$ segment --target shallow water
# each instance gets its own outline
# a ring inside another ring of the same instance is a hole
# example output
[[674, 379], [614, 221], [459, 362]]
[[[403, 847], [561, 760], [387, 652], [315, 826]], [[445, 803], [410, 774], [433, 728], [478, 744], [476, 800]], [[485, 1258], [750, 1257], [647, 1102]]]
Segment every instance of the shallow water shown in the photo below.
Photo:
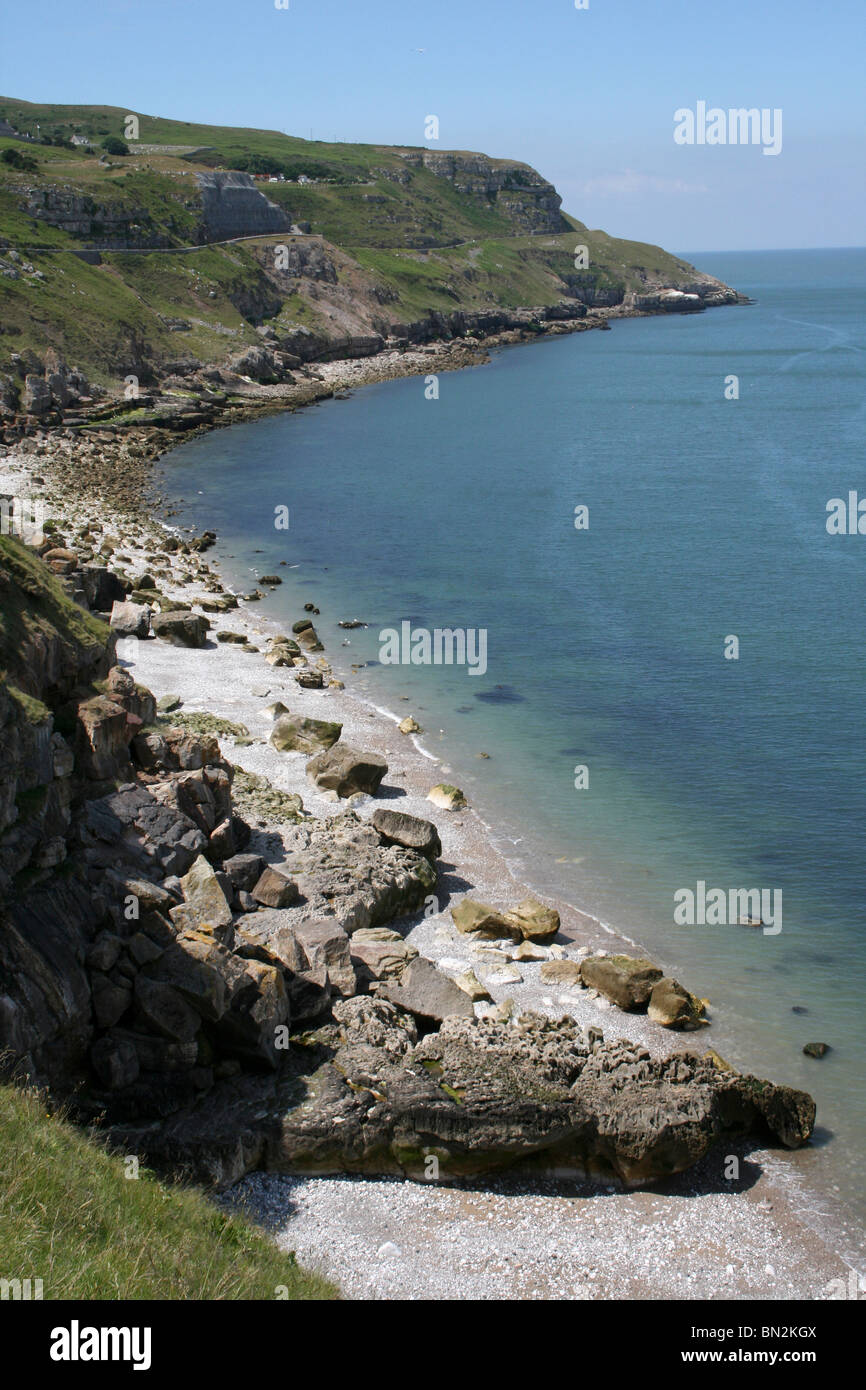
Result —
[[[801, 1160], [826, 1189], [862, 1206], [866, 1105], [860, 1080], [866, 989], [863, 875], [859, 861], [866, 804], [863, 739], [865, 535], [827, 535], [826, 503], [866, 484], [857, 450], [866, 412], [866, 252], [837, 251], [704, 256], [697, 263], [756, 298], [757, 304], [696, 315], [619, 321], [611, 328], [499, 351], [488, 365], [439, 377], [439, 400], [427, 400], [423, 377], [368, 386], [350, 399], [217, 432], [182, 445], [166, 464], [171, 491], [185, 499], [180, 520], [219, 531], [226, 575], [251, 588], [254, 574], [279, 571], [285, 583], [260, 607], [290, 622], [308, 600], [321, 607], [320, 630], [336, 665], [379, 660], [381, 629], [401, 627], [484, 629], [488, 670], [473, 676], [465, 666], [369, 665], [353, 681], [378, 704], [419, 717], [426, 747], [443, 757], [526, 879], [628, 931], [711, 1004], [720, 1046], [736, 1064], [812, 1090], [819, 1102], [820, 1143]], [[700, 882], [710, 888], [761, 888], [782, 895], [782, 930], [775, 934], [734, 925], [680, 925], [674, 921], [675, 894]], [[802, 1044], [817, 1039], [834, 1048], [821, 1062], [802, 1056]], [[290, 530], [274, 529], [275, 507], [289, 506]], [[371, 627], [343, 633], [336, 620], [356, 616]], [[739, 400], [725, 400], [725, 378], [739, 377]], [[726, 638], [739, 637], [739, 660], [724, 659]], [[578, 505], [589, 507], [589, 530], [573, 526]], [[576, 767], [587, 769], [589, 787], [575, 789]]]

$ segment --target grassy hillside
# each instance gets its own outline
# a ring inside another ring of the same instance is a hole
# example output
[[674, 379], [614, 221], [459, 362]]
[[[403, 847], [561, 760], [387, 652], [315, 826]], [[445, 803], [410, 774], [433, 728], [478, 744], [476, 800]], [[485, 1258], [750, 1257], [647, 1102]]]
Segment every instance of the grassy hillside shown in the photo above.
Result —
[[299, 1269], [292, 1255], [279, 1251], [266, 1237], [238, 1218], [227, 1216], [196, 1191], [164, 1185], [142, 1167], [137, 1178], [127, 1178], [123, 1159], [108, 1152], [60, 1118], [47, 1113], [38, 1096], [0, 1085], [0, 1267], [4, 1278], [42, 1279], [44, 1299], [128, 1300], [274, 1299], [311, 1300], [338, 1298], [338, 1291], [324, 1279]]
[[[267, 323], [282, 335], [300, 326], [326, 336], [382, 334], [437, 310], [485, 311], [549, 305], [577, 296], [689, 285], [695, 270], [657, 247], [617, 240], [556, 212], [556, 192], [547, 186], [553, 205], [529, 228], [539, 176], [520, 163], [457, 153], [458, 160], [481, 161], [491, 181], [507, 179], [501, 195], [481, 179], [457, 181], [422, 165], [424, 150], [308, 141], [276, 132], [179, 122], [109, 107], [38, 105], [0, 96], [0, 201], [0, 372], [8, 368], [12, 353], [43, 352], [48, 342], [105, 386], [148, 361], [156, 370], [179, 358], [218, 364], [258, 340], [255, 329]], [[302, 241], [317, 247], [335, 274], [274, 273], [274, 246], [291, 239], [284, 234], [184, 251], [208, 240], [197, 175], [221, 168], [273, 174], [282, 181], [256, 183], [257, 189], [313, 234]], [[125, 155], [105, 154], [100, 145], [107, 136], [122, 138], [129, 114], [139, 118], [139, 138]], [[103, 263], [90, 266], [74, 252], [99, 246]], [[574, 270], [576, 245], [589, 247], [589, 269]], [[69, 145], [72, 135], [93, 141], [90, 148]], [[43, 143], [9, 136], [8, 129], [38, 137]]]

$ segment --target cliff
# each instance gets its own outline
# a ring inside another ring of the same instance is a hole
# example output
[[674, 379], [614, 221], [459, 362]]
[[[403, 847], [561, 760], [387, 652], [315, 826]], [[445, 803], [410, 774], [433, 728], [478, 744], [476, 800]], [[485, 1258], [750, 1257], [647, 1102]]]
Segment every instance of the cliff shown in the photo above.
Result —
[[426, 342], [441, 330], [449, 337], [576, 320], [588, 311], [685, 312], [739, 300], [734, 290], [657, 247], [614, 239], [563, 213], [556, 187], [527, 164], [466, 151], [308, 142], [276, 132], [227, 129], [139, 117], [141, 140], [120, 157], [99, 153], [104, 133], [122, 134], [124, 112], [104, 108], [39, 106], [0, 97], [0, 111], [12, 132], [41, 128], [53, 140], [89, 138], [93, 145], [71, 147], [0, 135], [0, 409], [16, 414], [15, 382], [38, 372], [46, 340], [99, 385], [117, 390], [131, 373], [143, 384], [165, 376], [174, 363], [195, 361], [206, 371], [255, 348], [264, 328], [279, 342], [316, 344], [319, 361], [353, 353], [353, 344]]

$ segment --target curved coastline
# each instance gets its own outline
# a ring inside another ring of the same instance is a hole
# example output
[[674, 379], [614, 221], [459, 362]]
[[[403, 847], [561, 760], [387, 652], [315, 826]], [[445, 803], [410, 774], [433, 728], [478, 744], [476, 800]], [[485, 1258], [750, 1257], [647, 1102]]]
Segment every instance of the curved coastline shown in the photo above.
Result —
[[[840, 1260], [847, 1272], [854, 1253], [842, 1254], [843, 1242], [832, 1252], [827, 1243], [833, 1238], [827, 1230], [823, 1200], [814, 1207], [816, 1230], [809, 1221], [802, 1222], [799, 1213], [811, 1207], [811, 1195], [804, 1190], [801, 1175], [791, 1168], [790, 1160], [759, 1152], [755, 1156], [766, 1171], [754, 1186], [735, 1196], [747, 1209], [741, 1218], [748, 1223], [756, 1215], [747, 1208], [769, 1203], [770, 1196], [779, 1203], [781, 1228], [765, 1235], [768, 1261], [782, 1233], [785, 1244], [798, 1247], [799, 1282], [795, 1284], [798, 1297], [822, 1297], [819, 1285], [808, 1291], [802, 1280], [802, 1258], [808, 1267], [830, 1277], [841, 1274]], [[157, 642], [142, 645], [143, 659], [136, 673], [158, 696], [179, 688], [188, 709], [201, 708], [246, 722], [243, 713], [253, 720], [257, 709], [253, 696], [246, 692], [244, 700], [226, 697], [226, 689], [238, 689], [235, 679], [227, 680], [226, 663], [231, 663], [238, 681], [242, 674], [256, 675], [248, 656], [242, 656], [227, 645], [204, 653], [184, 653]], [[357, 731], [359, 738], [375, 732], [378, 743], [393, 749], [394, 767], [409, 795], [408, 810], [425, 815], [423, 785], [430, 783], [430, 763], [444, 761], [420, 746], [420, 742], [395, 732], [400, 717], [347, 685], [346, 690], [328, 692], [329, 710], [335, 706], [345, 718], [347, 729]], [[458, 855], [457, 869], [467, 872], [474, 893], [496, 895], [496, 900], [507, 906], [533, 888], [531, 883], [516, 877], [517, 864], [496, 847], [497, 827], [471, 808], [460, 817], [473, 823], [470, 827], [452, 819], [453, 830], [467, 831], [465, 835], [453, 836], [448, 854], [449, 862]], [[643, 1018], [613, 1011], [609, 1021], [605, 1016], [611, 1009], [599, 1009], [594, 1001], [569, 1000], [569, 1008], [579, 1009], [573, 1016], [585, 1024], [615, 1025], [618, 1032], [633, 1037], [653, 1051], [675, 1051], [686, 1044], [681, 1036], [666, 1034]], [[630, 937], [567, 901], [554, 901], [562, 913], [564, 935], [583, 944], [593, 944], [594, 937], [608, 950], [612, 938], [633, 950], [638, 944]], [[255, 632], [258, 636], [279, 629], [277, 620], [255, 613], [251, 607], [244, 604], [221, 620], [225, 626]], [[435, 930], [422, 921], [412, 928], [412, 939], [423, 953], [440, 960], [454, 944], [435, 941]], [[284, 768], [267, 758], [270, 778], [285, 790], [295, 790], [298, 779]], [[230, 743], [227, 747], [235, 761], [253, 771], [260, 770], [261, 757], [251, 749], [235, 749]], [[643, 1296], [706, 1297], [661, 1279], [655, 1291]], [[372, 375], [369, 361], [360, 360], [360, 377], [349, 372], [346, 386], [389, 379], [390, 374]], [[312, 691], [292, 695], [303, 711], [312, 713], [321, 708]], [[523, 1005], [555, 1013], [563, 1011], [559, 1004], [545, 1003], [543, 997], [535, 997]], [[787, 1297], [787, 1291], [756, 1293], [751, 1281], [740, 1296]], [[315, 803], [301, 766], [298, 771], [307, 807]], [[426, 355], [414, 368], [414, 375], [429, 369], [431, 358]], [[686, 1243], [698, 1240], [700, 1224], [690, 1229]], [[219, 564], [222, 545], [218, 539], [211, 555]], [[629, 1252], [627, 1245], [619, 1252], [624, 1268]], [[266, 674], [276, 690], [278, 679], [269, 668]], [[700, 1195], [700, 1177], [696, 1188], [689, 1193], [692, 1198]], [[627, 1204], [633, 1194], [623, 1193], [620, 1199]], [[454, 1296], [466, 1296], [472, 1291], [467, 1287]], [[260, 676], [262, 663], [258, 660], [253, 664]], [[293, 1190], [293, 1180], [283, 1180], [288, 1183], [287, 1192]], [[31, 461], [24, 456], [21, 460], [28, 469]], [[328, 364], [338, 369], [346, 367], [343, 363]], [[209, 662], [210, 675], [203, 669], [205, 661]], [[618, 1269], [615, 1277], [622, 1279], [624, 1270]], [[159, 454], [164, 463], [170, 451]], [[708, 1189], [709, 1200], [719, 1196]], [[732, 1216], [734, 1233], [739, 1219]], [[685, 1260], [696, 1254], [694, 1246]], [[676, 1194], [669, 1199], [676, 1203], [680, 1198]], [[309, 1179], [312, 1184], [327, 1180]], [[739, 1296], [733, 1291], [722, 1296]], [[560, 1200], [551, 1193], [551, 1202]], [[593, 1296], [583, 1293], [570, 1296]]]

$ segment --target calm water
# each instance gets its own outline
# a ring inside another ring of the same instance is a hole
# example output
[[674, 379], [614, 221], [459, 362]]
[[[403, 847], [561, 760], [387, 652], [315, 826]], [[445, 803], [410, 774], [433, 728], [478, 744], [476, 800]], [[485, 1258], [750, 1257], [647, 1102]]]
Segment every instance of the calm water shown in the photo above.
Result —
[[[308, 599], [322, 608], [319, 626], [337, 663], [378, 658], [378, 631], [409, 618], [415, 626], [487, 629], [489, 670], [481, 677], [456, 667], [369, 666], [360, 683], [378, 704], [413, 711], [480, 812], [501, 831], [516, 865], [538, 889], [555, 892], [633, 934], [713, 1006], [717, 1045], [738, 1065], [811, 1089], [819, 1101], [820, 1143], [797, 1160], [829, 1191], [855, 1201], [865, 1172], [866, 1105], [860, 1080], [866, 991], [866, 904], [861, 863], [866, 787], [863, 735], [866, 664], [866, 536], [827, 535], [826, 502], [866, 483], [862, 463], [866, 334], [866, 251], [702, 255], [696, 262], [757, 299], [751, 307], [614, 323], [610, 333], [592, 332], [502, 351], [486, 367], [440, 376], [440, 399], [427, 401], [421, 377], [367, 387], [352, 398], [194, 439], [171, 455], [170, 491], [186, 499], [184, 520], [214, 526], [232, 557], [223, 570], [246, 586], [284, 561], [284, 586], [261, 606], [269, 615], [294, 618]], [[784, 929], [774, 937], [736, 926], [676, 926], [673, 894], [700, 881], [711, 887], [781, 889]], [[809, 1040], [829, 1041], [834, 1052], [818, 1063], [800, 1053]], [[368, 631], [338, 633], [336, 620], [358, 616], [372, 624]], [[273, 529], [274, 507], [290, 507], [290, 531]], [[725, 377], [739, 376], [739, 400], [725, 400]], [[577, 505], [589, 506], [589, 530], [573, 526]], [[728, 635], [739, 637], [739, 661], [723, 657]], [[588, 789], [573, 786], [578, 764], [589, 769]]]

